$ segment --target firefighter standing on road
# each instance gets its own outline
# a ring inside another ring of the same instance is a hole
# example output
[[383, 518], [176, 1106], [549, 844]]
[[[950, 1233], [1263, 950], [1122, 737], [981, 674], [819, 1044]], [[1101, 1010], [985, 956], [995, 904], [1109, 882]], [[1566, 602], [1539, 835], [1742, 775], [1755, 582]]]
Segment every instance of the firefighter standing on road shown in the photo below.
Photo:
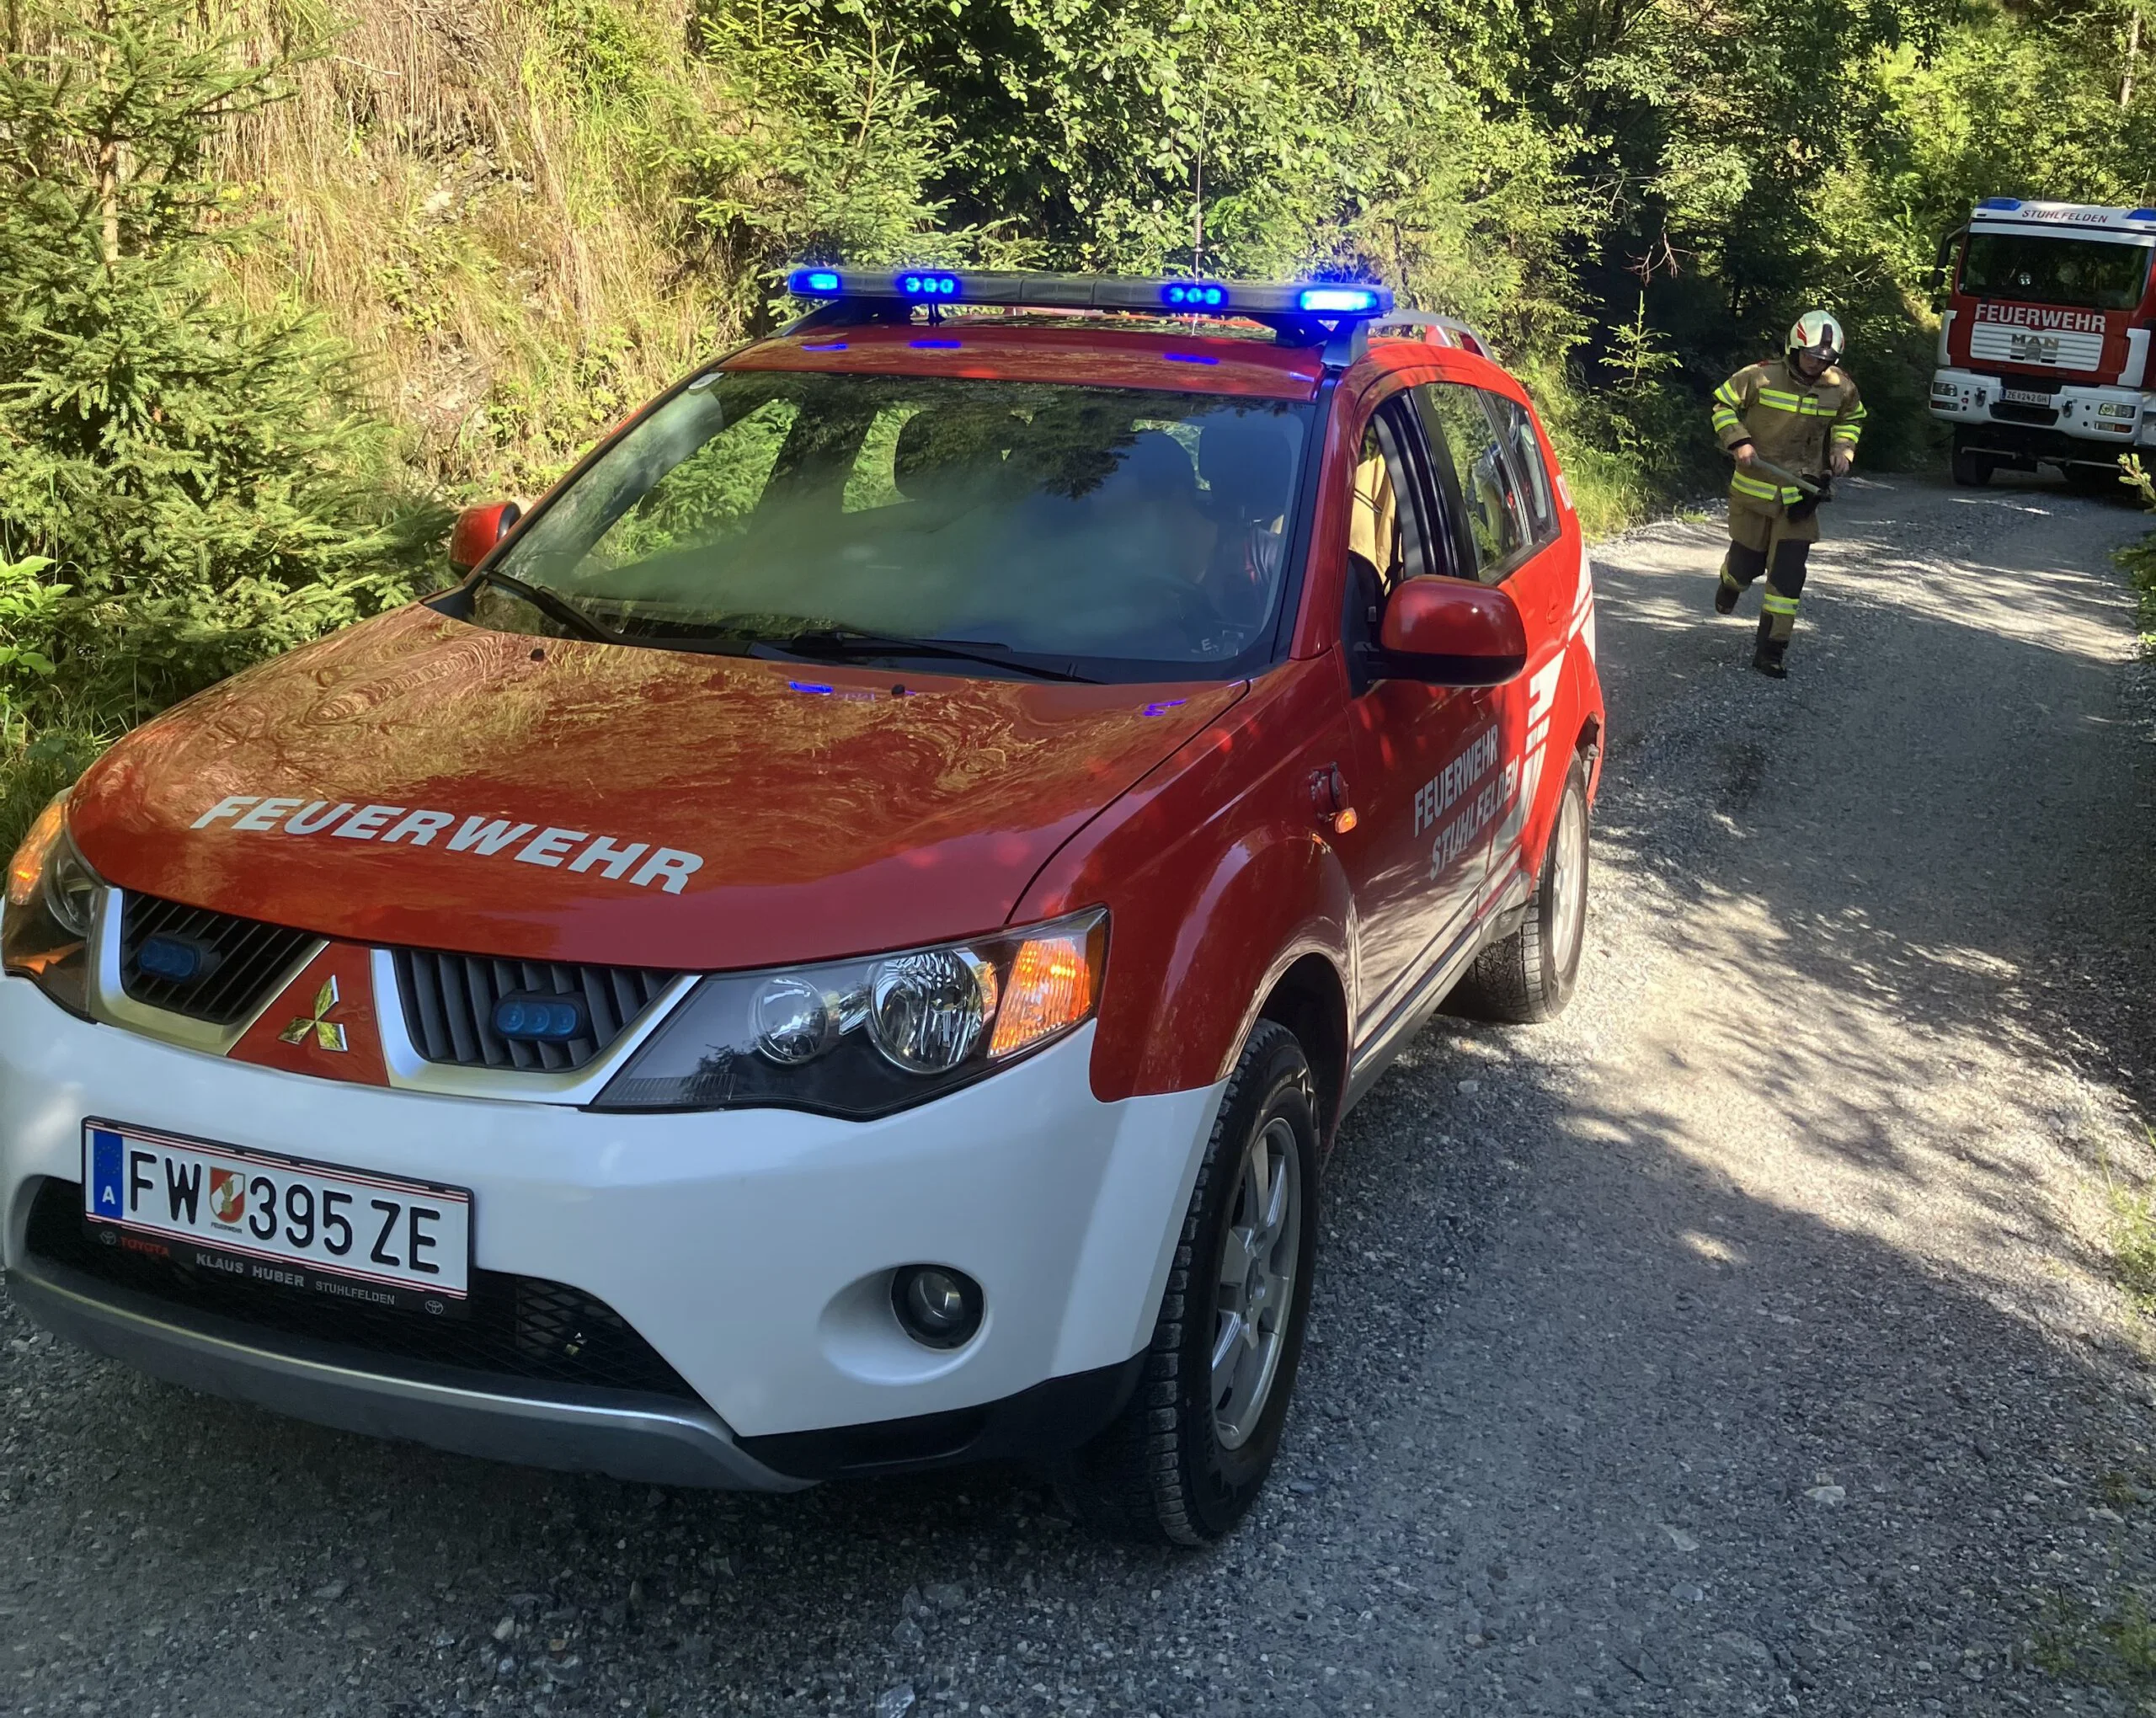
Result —
[[1844, 344], [1839, 323], [1825, 311], [1811, 311], [1791, 327], [1784, 357], [1743, 368], [1715, 391], [1712, 421], [1722, 446], [1737, 461], [1729, 495], [1730, 546], [1721, 568], [1714, 606], [1720, 615], [1732, 613], [1742, 592], [1764, 574], [1767, 580], [1753, 667], [1774, 678], [1786, 677], [1783, 659], [1792, 632], [1810, 544], [1818, 539], [1817, 500], [1785, 478], [1794, 474], [1823, 487], [1822, 476], [1840, 477], [1849, 470], [1865, 413], [1854, 381], [1840, 366]]

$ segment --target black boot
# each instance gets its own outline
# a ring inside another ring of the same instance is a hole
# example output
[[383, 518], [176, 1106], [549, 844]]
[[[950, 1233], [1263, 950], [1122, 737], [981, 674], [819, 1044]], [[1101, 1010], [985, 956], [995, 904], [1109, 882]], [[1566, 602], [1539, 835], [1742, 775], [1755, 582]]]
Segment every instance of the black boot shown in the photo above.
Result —
[[1785, 680], [1788, 676], [1788, 671], [1783, 661], [1783, 648], [1763, 642], [1756, 647], [1751, 665], [1754, 670], [1774, 679]]
[[1734, 612], [1741, 593], [1740, 589], [1725, 574], [1719, 577], [1714, 600], [1714, 608], [1717, 615], [1727, 616]]

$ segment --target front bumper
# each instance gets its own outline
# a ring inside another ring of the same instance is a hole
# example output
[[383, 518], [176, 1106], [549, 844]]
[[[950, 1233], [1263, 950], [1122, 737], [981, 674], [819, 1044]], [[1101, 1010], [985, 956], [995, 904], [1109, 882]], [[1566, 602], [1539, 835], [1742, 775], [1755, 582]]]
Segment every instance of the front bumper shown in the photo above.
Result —
[[[1929, 404], [1933, 416], [1956, 426], [1960, 446], [2007, 462], [2110, 464], [2121, 453], [2156, 444], [2156, 412], [2138, 391], [2119, 387], [2066, 384], [2052, 388], [2023, 377], [2008, 378], [1951, 367], [1935, 371]], [[2006, 401], [2001, 391], [2010, 383], [2048, 396], [2048, 405]]]
[[[902, 1114], [859, 1123], [778, 1110], [627, 1117], [329, 1082], [232, 1061], [67, 1016], [23, 979], [0, 979], [0, 1198], [5, 1262], [24, 1307], [60, 1332], [163, 1376], [332, 1424], [514, 1460], [688, 1482], [787, 1486], [785, 1473], [839, 1470], [876, 1438], [803, 1440], [802, 1435], [904, 1422], [947, 1437], [965, 1411], [1009, 1430], [1057, 1421], [1022, 1409], [1055, 1388], [1107, 1394], [1149, 1339], [1177, 1234], [1220, 1093], [1216, 1087], [1102, 1104], [1089, 1088], [1092, 1028], [979, 1084]], [[675, 1398], [474, 1375], [152, 1303], [29, 1249], [29, 1209], [46, 1180], [80, 1182], [82, 1120], [92, 1115], [334, 1164], [469, 1187], [474, 1194], [473, 1264], [502, 1278], [570, 1285], [615, 1311], [686, 1386]], [[982, 1283], [987, 1312], [979, 1334], [958, 1351], [926, 1349], [905, 1335], [889, 1306], [890, 1273], [914, 1262], [956, 1266]]]

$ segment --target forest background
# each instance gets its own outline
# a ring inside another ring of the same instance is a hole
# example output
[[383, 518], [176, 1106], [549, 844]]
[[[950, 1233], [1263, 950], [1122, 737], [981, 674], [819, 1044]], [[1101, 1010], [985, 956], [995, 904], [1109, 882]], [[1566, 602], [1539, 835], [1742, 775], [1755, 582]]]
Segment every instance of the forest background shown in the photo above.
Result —
[[1369, 277], [1482, 325], [1543, 408], [1592, 530], [1607, 531], [1720, 483], [1703, 397], [1815, 303], [1842, 315], [1871, 411], [1863, 458], [1876, 467], [1928, 458], [1935, 248], [1980, 196], [2004, 194], [2129, 205], [2156, 202], [2156, 0], [0, 0], [0, 841], [124, 726], [238, 666], [440, 583], [449, 509], [472, 497], [536, 494], [626, 411], [688, 365], [785, 316], [782, 265], [793, 259], [941, 262], [1151, 273], [1192, 269], [1201, 158], [1206, 273]]

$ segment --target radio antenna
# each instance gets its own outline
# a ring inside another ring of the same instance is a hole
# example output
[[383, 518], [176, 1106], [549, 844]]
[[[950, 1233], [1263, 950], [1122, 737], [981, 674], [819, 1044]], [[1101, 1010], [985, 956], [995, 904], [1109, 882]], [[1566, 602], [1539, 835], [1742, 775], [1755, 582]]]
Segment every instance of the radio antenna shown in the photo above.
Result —
[[1202, 277], [1203, 274], [1203, 257], [1204, 236], [1203, 218], [1203, 173], [1207, 101], [1209, 91], [1209, 64], [1201, 74], [1193, 189], [1193, 277]]

